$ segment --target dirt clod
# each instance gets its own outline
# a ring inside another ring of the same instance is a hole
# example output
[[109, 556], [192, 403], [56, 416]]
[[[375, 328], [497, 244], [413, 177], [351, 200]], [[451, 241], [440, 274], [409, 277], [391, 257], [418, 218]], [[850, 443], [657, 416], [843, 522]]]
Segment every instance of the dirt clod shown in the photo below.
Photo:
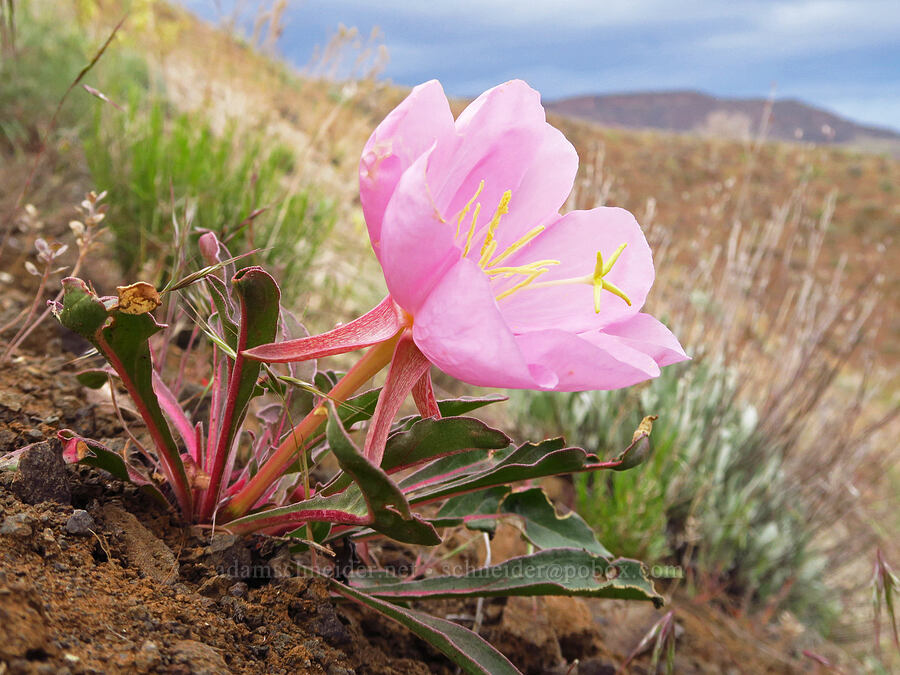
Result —
[[[19, 461], [18, 473], [11, 486], [13, 492], [17, 494], [22, 501], [31, 504], [50, 501], [66, 504], [71, 503], [71, 494], [65, 464], [62, 458], [62, 448], [57, 440], [36, 443], [24, 452]], [[38, 431], [38, 438], [43, 438], [42, 434]]]
[[[217, 675], [228, 674], [232, 672], [227, 666], [220, 654], [213, 648], [201, 642], [194, 640], [180, 640], [173, 645], [173, 661], [175, 665], [171, 672], [195, 675]], [[178, 668], [179, 665], [186, 667], [186, 669]]]
[[31, 527], [33, 520], [28, 514], [20, 513], [5, 518], [0, 529], [0, 535], [6, 535], [21, 538], [27, 538], [31, 536], [33, 532]]
[[108, 531], [118, 537], [124, 549], [124, 554], [129, 564], [137, 568], [145, 575], [156, 581], [164, 583], [175, 583], [178, 578], [178, 562], [170, 549], [131, 514], [116, 505], [108, 504], [102, 508], [101, 512]]

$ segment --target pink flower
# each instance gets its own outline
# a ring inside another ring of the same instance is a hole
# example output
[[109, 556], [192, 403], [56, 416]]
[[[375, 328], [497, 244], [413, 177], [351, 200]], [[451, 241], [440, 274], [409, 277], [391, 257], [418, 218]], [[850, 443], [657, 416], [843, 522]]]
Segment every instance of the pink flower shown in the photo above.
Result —
[[[410, 389], [424, 414], [437, 413], [427, 371], [430, 364], [465, 382], [481, 386], [569, 391], [621, 388], [658, 376], [662, 367], [687, 358], [677, 339], [660, 321], [640, 311], [655, 277], [651, 252], [635, 218], [618, 207], [559, 213], [571, 190], [577, 170], [577, 153], [561, 133], [547, 123], [538, 93], [521, 81], [511, 81], [483, 93], [455, 121], [439, 82], [420, 84], [376, 129], [364, 148], [360, 166], [360, 194], [371, 243], [383, 269], [390, 296], [367, 315], [324, 335], [255, 348], [247, 354], [266, 361], [291, 361], [344, 352], [392, 339], [398, 340], [387, 383], [372, 426], [388, 425]], [[386, 436], [386, 428], [372, 431], [369, 436]]]

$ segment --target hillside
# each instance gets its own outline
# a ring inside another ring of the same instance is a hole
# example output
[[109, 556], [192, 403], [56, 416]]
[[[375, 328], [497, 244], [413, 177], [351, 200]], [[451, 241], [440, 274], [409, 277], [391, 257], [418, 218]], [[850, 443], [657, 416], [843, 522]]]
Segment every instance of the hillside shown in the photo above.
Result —
[[[719, 98], [697, 91], [671, 91], [572, 97], [552, 102], [547, 107], [558, 114], [608, 126], [636, 129], [652, 129], [679, 132], [693, 132], [733, 138], [747, 138], [757, 134], [770, 102], [761, 98]], [[789, 141], [802, 140], [818, 143], [848, 144], [874, 140], [900, 143], [900, 133], [889, 129], [862, 125], [828, 111], [795, 99], [774, 100], [767, 136], [772, 139]]]
[[[634, 125], [585, 120], [551, 103], [548, 117], [576, 147], [581, 164], [565, 211], [617, 205], [633, 211], [653, 248], [656, 281], [646, 308], [678, 334], [694, 361], [645, 387], [573, 396], [516, 394], [484, 419], [523, 438], [565, 435], [570, 443], [605, 453], [626, 446], [641, 415], [659, 415], [652, 454], [641, 467], [589, 485], [570, 477], [548, 484], [555, 507], [580, 512], [610, 550], [652, 563], [677, 642], [675, 672], [809, 672], [815, 661], [858, 673], [876, 662], [872, 654], [872, 563], [874, 546], [897, 568], [896, 443], [900, 277], [884, 262], [898, 257], [900, 162], [886, 154], [860, 153], [845, 144], [900, 142], [900, 134], [864, 128], [798, 102], [777, 110], [766, 140], [754, 138], [764, 102], [701, 114], [703, 94], [685, 92], [685, 108], [659, 101], [656, 112], [635, 103]], [[109, 189], [108, 235], [93, 249], [85, 272], [99, 289], [169, 274], [182, 223], [227, 234], [234, 253], [265, 246], [288, 307], [315, 333], [354, 318], [385, 296], [385, 281], [370, 246], [358, 196], [359, 153], [374, 126], [408, 93], [368, 72], [351, 84], [303, 75], [229, 33], [164, 3], [140, 3], [85, 81], [95, 90], [74, 88], [55, 129], [48, 121], [71, 78], [111, 33], [123, 2], [114, 0], [54, 22], [74, 59], [45, 68], [39, 48], [52, 32], [42, 24], [17, 36], [23, 73], [27, 57], [61, 80], [26, 96], [15, 89], [0, 99], [20, 127], [0, 125], [0, 213], [15, 213], [20, 193], [31, 209], [21, 209], [0, 269], [7, 293], [0, 303], [0, 323], [25, 313], [32, 298], [53, 298], [62, 272], [41, 280], [27, 273], [37, 235], [75, 247], [69, 224], [85, 191]], [[413, 636], [367, 611], [327, 599], [327, 589], [290, 579], [228, 585], [207, 553], [206, 530], [190, 531], [121, 486], [111, 499], [139, 517], [182, 565], [175, 586], [139, 579], [111, 522], [72, 544], [62, 510], [36, 509], [7, 497], [0, 486], [0, 512], [48, 526], [4, 549], [18, 575], [34, 580], [38, 602], [55, 593], [48, 615], [29, 622], [38, 645], [44, 633], [70, 642], [84, 672], [188, 665], [219, 652], [233, 672], [452, 672]], [[485, 602], [485, 634], [524, 664], [560, 662], [567, 673], [607, 672], [624, 663], [666, 615], [638, 603], [563, 601], [549, 605], [516, 598]], [[0, 430], [10, 447], [58, 422], [83, 424], [79, 388], [55, 391], [70, 367], [58, 329], [46, 321], [24, 346], [0, 388], [22, 413]], [[499, 532], [484, 550], [483, 534], [463, 528], [434, 550], [368, 542], [379, 567], [501, 560], [525, 550], [518, 524]], [[475, 616], [475, 600], [423, 603], [422, 608], [462, 623]], [[108, 479], [82, 472], [77, 505], [93, 510]], [[139, 253], [144, 264], [126, 270], [114, 247], [133, 250], [147, 231], [143, 213], [159, 228]], [[355, 34], [342, 28], [322, 58], [354, 57]], [[118, 436], [126, 421], [105, 409], [92, 423], [96, 435]], [[480, 392], [433, 370], [439, 397]], [[188, 347], [180, 361], [186, 380], [206, 383]], [[0, 598], [14, 604], [26, 592], [0, 575]], [[56, 663], [63, 653], [24, 648], [23, 654]], [[340, 623], [353, 633], [349, 643], [325, 632]], [[298, 217], [284, 205], [295, 197], [308, 205]], [[70, 551], [55, 553], [47, 539], [69, 540]], [[816, 143], [815, 125], [832, 127], [833, 136]], [[349, 361], [323, 361], [319, 368], [345, 369]], [[631, 672], [643, 672], [651, 656], [645, 651]], [[527, 402], [555, 403], [545, 416]], [[809, 130], [798, 143], [790, 124]], [[299, 259], [300, 274], [282, 275]], [[457, 115], [469, 101], [450, 102]]]

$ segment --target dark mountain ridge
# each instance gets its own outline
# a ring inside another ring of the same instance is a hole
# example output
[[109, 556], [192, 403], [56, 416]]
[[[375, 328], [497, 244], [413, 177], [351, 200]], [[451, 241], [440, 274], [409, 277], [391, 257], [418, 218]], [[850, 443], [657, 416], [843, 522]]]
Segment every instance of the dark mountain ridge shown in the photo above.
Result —
[[773, 106], [766, 136], [779, 140], [802, 140], [817, 143], [900, 142], [900, 133], [894, 130], [860, 124], [828, 111], [795, 99], [776, 99], [773, 103], [763, 98], [720, 98], [697, 91], [669, 91], [665, 92], [644, 92], [572, 97], [545, 104], [548, 109], [560, 115], [577, 118], [607, 126], [689, 132], [744, 139], [758, 134], [768, 106]]

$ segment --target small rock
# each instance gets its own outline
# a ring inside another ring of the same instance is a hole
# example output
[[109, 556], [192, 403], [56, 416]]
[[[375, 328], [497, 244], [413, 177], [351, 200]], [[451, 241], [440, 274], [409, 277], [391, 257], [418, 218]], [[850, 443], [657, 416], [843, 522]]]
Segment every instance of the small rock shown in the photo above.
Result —
[[0, 535], [7, 535], [22, 538], [30, 537], [33, 533], [31, 525], [34, 521], [28, 514], [22, 513], [6, 516], [0, 529]]
[[327, 675], [356, 675], [356, 671], [351, 668], [347, 668], [333, 663], [328, 666]]
[[210, 598], [218, 598], [225, 594], [229, 587], [233, 585], [233, 579], [227, 575], [221, 574], [208, 579], [202, 584], [198, 590], [199, 593]]
[[222, 675], [231, 673], [220, 654], [213, 648], [203, 643], [193, 640], [181, 640], [173, 644], [173, 661], [187, 665], [193, 675]]
[[146, 640], [142, 645], [135, 657], [134, 664], [139, 671], [143, 672], [147, 672], [153, 669], [159, 662], [161, 657], [159, 648], [156, 643], [150, 640]]
[[65, 526], [68, 533], [78, 535], [86, 535], [90, 534], [92, 530], [96, 531], [96, 524], [93, 518], [87, 511], [80, 509], [76, 509], [68, 519]]
[[230, 587], [228, 590], [229, 595], [234, 596], [232, 597], [242, 598], [246, 596], [248, 591], [248, 585], [244, 582], [238, 582]]
[[11, 485], [12, 491], [24, 502], [31, 504], [50, 501], [66, 504], [72, 503], [65, 463], [62, 458], [62, 449], [58, 440], [36, 443], [25, 451], [19, 459], [19, 470]]
[[43, 433], [38, 429], [33, 428], [26, 431], [24, 434], [26, 438], [34, 442], [39, 441], [43, 441], [44, 437]]
[[328, 666], [327, 675], [355, 675], [355, 671], [351, 669], [346, 668], [333, 663]]
[[36, 545], [45, 556], [51, 555], [59, 551], [59, 547], [51, 529], [46, 527], [42, 532]]

